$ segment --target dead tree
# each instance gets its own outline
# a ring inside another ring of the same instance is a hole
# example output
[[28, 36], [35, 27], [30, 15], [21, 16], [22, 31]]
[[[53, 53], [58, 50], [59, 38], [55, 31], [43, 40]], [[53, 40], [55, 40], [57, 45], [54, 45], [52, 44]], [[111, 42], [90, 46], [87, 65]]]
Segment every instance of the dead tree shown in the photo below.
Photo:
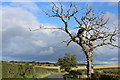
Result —
[[[118, 39], [117, 34], [118, 36], [118, 29], [114, 27], [114, 30], [109, 30], [112, 28], [107, 26], [107, 23], [109, 19], [105, 19], [106, 16], [102, 13], [98, 15], [97, 13], [96, 15], [94, 9], [87, 7], [89, 8], [85, 8], [79, 9], [74, 3], [70, 3], [69, 8], [68, 10], [67, 8], [67, 10], [63, 8], [63, 4], [59, 3], [59, 5], [58, 7], [55, 3], [51, 2], [53, 3], [51, 13], [52, 11], [52, 14], [45, 11], [44, 12], [47, 16], [52, 17], [57, 17], [61, 19], [61, 20], [64, 24], [64, 28], [48, 28], [47, 26], [47, 28], [43, 26], [38, 29], [34, 30], [35, 31], [41, 29], [59, 29], [63, 31], [69, 35], [70, 39], [64, 42], [68, 43], [66, 44], [68, 45], [72, 42], [73, 42], [79, 45], [82, 49], [86, 57], [87, 63], [87, 74], [90, 79], [92, 73], [94, 73], [93, 68], [92, 60], [93, 56], [93, 52], [95, 48], [106, 45], [114, 46], [115, 47], [120, 47], [112, 43], [114, 42]], [[71, 20], [71, 17], [73, 22], [73, 18], [76, 23], [77, 21], [78, 27], [76, 27], [74, 28], [78, 30], [75, 35], [74, 33], [73, 35], [72, 31], [69, 29], [69, 25], [70, 26], [68, 22]], [[83, 15], [79, 15], [82, 17], [80, 19], [79, 17], [75, 15], [77, 14], [78, 16], [78, 14], [83, 11], [84, 13]]]

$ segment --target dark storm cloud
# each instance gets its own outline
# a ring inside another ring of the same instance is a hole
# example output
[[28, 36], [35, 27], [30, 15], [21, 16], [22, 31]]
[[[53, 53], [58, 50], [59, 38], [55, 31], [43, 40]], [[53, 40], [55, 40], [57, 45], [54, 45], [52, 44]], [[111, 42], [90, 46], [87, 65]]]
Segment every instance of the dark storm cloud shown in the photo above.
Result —
[[[34, 25], [35, 26], [39, 26], [40, 23], [39, 23], [34, 15], [28, 11], [24, 10], [24, 9], [19, 7], [15, 8], [9, 7], [11, 6], [5, 6], [7, 7], [3, 7], [3, 18], [2, 22], [3, 26], [2, 31], [2, 45], [3, 49], [2, 56], [3, 60], [11, 60], [28, 61], [49, 61], [56, 62], [58, 58], [64, 56], [65, 53], [68, 53], [77, 54], [78, 60], [79, 61], [85, 61], [85, 56], [79, 46], [73, 43], [70, 44], [70, 46], [66, 47], [66, 44], [61, 42], [64, 40], [66, 40], [68, 39], [68, 35], [65, 34], [65, 33], [58, 30], [45, 30], [33, 31], [29, 31], [28, 27], [25, 25], [24, 24]], [[102, 48], [99, 48], [99, 49], [95, 51], [95, 55], [94, 60], [97, 60], [98, 63], [103, 63], [107, 60], [118, 57], [117, 56], [117, 49], [110, 50], [106, 47]], [[46, 27], [56, 27], [56, 26], [48, 24], [45, 24]], [[101, 51], [104, 54], [100, 54]], [[101, 61], [103, 62], [100, 62]]]

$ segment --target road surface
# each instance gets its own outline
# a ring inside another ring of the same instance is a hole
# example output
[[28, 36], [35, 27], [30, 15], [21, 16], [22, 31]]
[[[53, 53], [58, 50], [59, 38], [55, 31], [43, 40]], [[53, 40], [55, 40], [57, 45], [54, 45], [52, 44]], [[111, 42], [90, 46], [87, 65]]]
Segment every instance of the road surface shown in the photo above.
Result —
[[62, 74], [58, 73], [60, 74], [53, 74], [42, 79], [38, 79], [41, 80], [64, 80], [63, 77], [64, 74], [60, 73]]

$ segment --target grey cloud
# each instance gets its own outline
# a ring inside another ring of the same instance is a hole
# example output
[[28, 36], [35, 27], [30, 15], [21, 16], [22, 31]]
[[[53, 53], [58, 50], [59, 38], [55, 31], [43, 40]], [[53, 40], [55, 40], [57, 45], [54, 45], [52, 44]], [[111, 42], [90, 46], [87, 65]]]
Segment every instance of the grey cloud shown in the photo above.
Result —
[[114, 23], [117, 27], [118, 21], [118, 16], [112, 13], [108, 12], [106, 12], [105, 15], [105, 19], [107, 20], [109, 18], [108, 24], [111, 24], [113, 26]]
[[[31, 26], [40, 26], [38, 25], [42, 23], [39, 23], [36, 18], [31, 12], [27, 11], [22, 8], [18, 7], [17, 8], [13, 8], [9, 6], [5, 7], [3, 7], [3, 27], [2, 36], [3, 56], [3, 60], [17, 60], [34, 61], [32, 60], [39, 61], [57, 61], [58, 58], [64, 56], [65, 53], [68, 53], [77, 54], [79, 63], [81, 61], [85, 61], [85, 56], [82, 51], [80, 47], [72, 42], [67, 48], [65, 43], [62, 43], [63, 40], [67, 40], [68, 39], [68, 35], [65, 34], [65, 33], [58, 30], [47, 30], [29, 31], [29, 30], [27, 26], [25, 24], [31, 25], [30, 28], [35, 29], [39, 27], [31, 27]], [[106, 60], [109, 58], [117, 57], [117, 54], [114, 49], [114, 51], [109, 52], [109, 49], [104, 50], [104, 48], [101, 48], [100, 51], [101, 51], [106, 54], [101, 55], [99, 54], [96, 54], [99, 52], [94, 52], [96, 53], [95, 55], [94, 60], [102, 60], [103, 57], [105, 61]], [[47, 27], [55, 27], [54, 25], [46, 24], [44, 25]], [[114, 53], [115, 51], [115, 55]], [[109, 53], [111, 54], [108, 54]], [[99, 57], [100, 56], [102, 57]]]
[[49, 48], [50, 49], [46, 50], [42, 51], [44, 50], [40, 51], [41, 56], [42, 55], [47, 55], [55, 53], [54, 52], [54, 51], [53, 47], [49, 47]]
[[47, 43], [41, 40], [37, 40], [39, 41], [33, 41], [33, 44], [40, 47], [46, 47], [47, 45]]

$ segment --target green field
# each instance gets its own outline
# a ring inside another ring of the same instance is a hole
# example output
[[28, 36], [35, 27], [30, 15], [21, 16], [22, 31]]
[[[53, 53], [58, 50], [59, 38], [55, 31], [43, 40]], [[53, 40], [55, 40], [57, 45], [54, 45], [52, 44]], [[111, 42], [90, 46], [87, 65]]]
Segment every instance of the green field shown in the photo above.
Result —
[[[36, 78], [39, 79], [37, 78], [42, 78], [55, 73], [59, 73], [58, 70], [58, 69], [51, 68], [53, 69], [48, 68], [44, 68], [43, 66], [53, 67], [51, 66], [55, 67], [57, 65], [51, 64], [39, 64], [23, 62], [15, 63], [17, 62], [10, 62], [2, 61], [2, 77], [3, 79], [1, 80], [7, 80], [8, 78], [14, 80], [14, 79], [21, 80], [21, 79], [24, 80], [35, 80]], [[95, 73], [95, 76], [96, 78], [100, 76], [101, 75], [105, 75], [102, 77], [112, 77], [113, 79], [114, 80], [120, 80], [120, 77], [119, 72], [120, 68], [104, 68], [100, 69], [94, 69]], [[84, 70], [80, 70], [78, 71], [85, 72], [86, 74], [86, 69], [82, 69]], [[80, 65], [80, 64], [77, 66], [84, 66], [84, 64]], [[74, 80], [76, 79], [72, 79], [70, 80]], [[42, 67], [38, 67], [41, 66], [42, 66]], [[98, 80], [100, 79], [95, 79]]]
[[55, 73], [59, 71], [56, 69], [48, 69], [39, 67], [35, 67], [35, 65], [32, 65], [28, 63], [15, 63], [5, 62], [6, 61], [2, 62], [2, 78], [41, 78], [49, 75]]

